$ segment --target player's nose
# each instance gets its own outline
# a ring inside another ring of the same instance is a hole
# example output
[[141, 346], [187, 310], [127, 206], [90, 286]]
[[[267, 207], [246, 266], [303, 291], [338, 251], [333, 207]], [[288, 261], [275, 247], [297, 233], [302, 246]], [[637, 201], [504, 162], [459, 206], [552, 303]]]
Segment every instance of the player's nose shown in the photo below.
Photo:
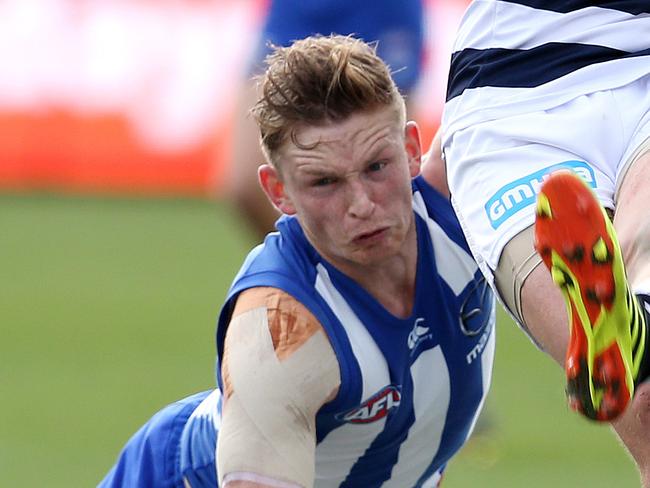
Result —
[[348, 184], [347, 195], [348, 213], [355, 218], [366, 218], [370, 216], [375, 208], [375, 204], [372, 198], [371, 192], [367, 185], [363, 182], [358, 180], [357, 181], [353, 181]]

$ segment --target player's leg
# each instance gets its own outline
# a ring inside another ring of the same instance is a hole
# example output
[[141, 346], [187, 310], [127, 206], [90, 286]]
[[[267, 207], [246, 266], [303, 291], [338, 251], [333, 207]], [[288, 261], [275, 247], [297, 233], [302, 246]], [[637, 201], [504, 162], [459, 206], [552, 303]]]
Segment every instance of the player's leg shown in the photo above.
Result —
[[[649, 240], [647, 220], [643, 209], [650, 205], [650, 195], [644, 188], [648, 181], [648, 171], [650, 171], [650, 159], [647, 154], [638, 159], [621, 186], [616, 215], [614, 221], [619, 237], [623, 256], [626, 261], [632, 294], [647, 293], [649, 252], [648, 247]], [[650, 425], [650, 384], [642, 383], [636, 386], [635, 396], [623, 415], [612, 424], [615, 430], [637, 463], [645, 487], [650, 487], [650, 445], [646, 434]], [[536, 335], [541, 337], [552, 331], [553, 325], [558, 323], [557, 317], [552, 316], [549, 321], [549, 313], [559, 310], [560, 295], [551, 284], [550, 275], [543, 267], [538, 267], [530, 276], [522, 290], [522, 297], [525, 319]], [[562, 361], [562, 346], [551, 336], [548, 340], [556, 360]]]
[[612, 151], [599, 165], [616, 183], [613, 203], [616, 208], [613, 225], [603, 211], [591, 190], [578, 179], [566, 174], [554, 175], [542, 185], [537, 206], [537, 247], [565, 297], [571, 321], [571, 333], [566, 365], [569, 395], [574, 407], [592, 418], [607, 420], [617, 416], [625, 407], [637, 384], [648, 375], [647, 345], [650, 335], [647, 331], [650, 285], [650, 221], [647, 217], [647, 209], [650, 202], [650, 151], [650, 97], [648, 93], [650, 78], [646, 77], [605, 94], [590, 97], [605, 100], [600, 113], [617, 113], [619, 123], [608, 124], [610, 135], [606, 146], [592, 142], [606, 151], [620, 147], [619, 151]]
[[[648, 297], [650, 293], [650, 219], [647, 212], [650, 207], [650, 137], [640, 148], [639, 154], [623, 178], [619, 188], [614, 223], [618, 235], [627, 269], [631, 290], [644, 301], [643, 306], [647, 312], [650, 308]], [[647, 434], [650, 428], [650, 383], [647, 382], [638, 386], [635, 397], [624, 418], [614, 424], [617, 431], [639, 465], [645, 488], [650, 486], [650, 447]]]
[[534, 226], [532, 224], [514, 236], [505, 246], [501, 254], [495, 273], [495, 285], [505, 307], [525, 331], [531, 340], [542, 350], [548, 354], [560, 364], [564, 363], [569, 334], [567, 324], [567, 315], [561, 293], [551, 280], [548, 272], [542, 264], [541, 258], [534, 247]]
[[[520, 297], [522, 314], [529, 331], [548, 354], [552, 356], [560, 365], [564, 364], [568, 341], [567, 313], [562, 295], [558, 287], [553, 283], [550, 273], [540, 261], [524, 279]], [[638, 386], [635, 395], [625, 412], [611, 424], [614, 429], [638, 465], [644, 488], [650, 488], [650, 445], [647, 434], [650, 424], [650, 383], [643, 383]], [[528, 249], [533, 250], [532, 237], [528, 242]]]
[[638, 386], [632, 401], [622, 416], [611, 424], [635, 461], [638, 467], [640, 474], [643, 488], [650, 488], [650, 444], [647, 434], [650, 428], [650, 383], [646, 381]]
[[[613, 100], [608, 93], [596, 93], [547, 110], [489, 121], [444, 135], [448, 180], [456, 209], [470, 244], [486, 276], [494, 275], [496, 287], [502, 299], [509, 293], [513, 298], [507, 306], [536, 342], [560, 364], [564, 364], [569, 339], [567, 313], [562, 295], [534, 250], [531, 225], [533, 220], [535, 193], [546, 174], [563, 166], [583, 175], [596, 190], [600, 199], [612, 206], [616, 178], [609, 164], [624, 155], [626, 141], [618, 136], [622, 133], [614, 118], [605, 119], [606, 125], [587, 126], [583, 122], [601, 117]], [[646, 463], [650, 458], [650, 443], [644, 430], [650, 424], [646, 418], [650, 415], [649, 386], [640, 385], [631, 405], [614, 425], [621, 438], [639, 465], [645, 480]], [[512, 244], [522, 248], [511, 252]], [[604, 148], [600, 141], [608, 141]], [[519, 239], [523, 232], [529, 235]]]
[[650, 207], [650, 137], [641, 147], [641, 152], [628, 170], [619, 187], [616, 210], [614, 217], [614, 226], [618, 235], [627, 269], [629, 280], [633, 289], [641, 293], [650, 294], [650, 219], [647, 214]]

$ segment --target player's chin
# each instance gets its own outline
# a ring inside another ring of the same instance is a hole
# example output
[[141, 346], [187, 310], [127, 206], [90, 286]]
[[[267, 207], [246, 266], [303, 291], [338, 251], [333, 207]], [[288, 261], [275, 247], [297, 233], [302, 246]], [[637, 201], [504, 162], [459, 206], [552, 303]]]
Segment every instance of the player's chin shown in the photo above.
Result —
[[357, 262], [358, 264], [366, 266], [371, 265], [380, 265], [390, 258], [398, 254], [400, 248], [393, 242], [382, 242], [384, 243], [357, 247], [353, 253], [353, 261]]

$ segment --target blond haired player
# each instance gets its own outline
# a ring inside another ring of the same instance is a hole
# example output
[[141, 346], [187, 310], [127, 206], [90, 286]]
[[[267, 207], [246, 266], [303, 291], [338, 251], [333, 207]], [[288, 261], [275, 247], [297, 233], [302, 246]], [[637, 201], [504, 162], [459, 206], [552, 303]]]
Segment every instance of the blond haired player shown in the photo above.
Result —
[[259, 180], [268, 198], [284, 215], [264, 243], [250, 253], [234, 281], [220, 315], [217, 333], [218, 389], [191, 397], [161, 411], [128, 442], [116, 465], [100, 486], [285, 487], [437, 487], [447, 463], [472, 432], [490, 383], [494, 348], [494, 299], [471, 256], [449, 201], [438, 156], [420, 172], [421, 151], [417, 124], [406, 120], [404, 103], [385, 64], [368, 44], [346, 37], [309, 37], [274, 52], [262, 81], [262, 97], [254, 109], [268, 163], [259, 169]]
[[294, 40], [317, 34], [328, 34], [352, 35], [369, 43], [377, 43], [377, 53], [391, 69], [392, 76], [401, 93], [407, 97], [407, 105], [421, 75], [425, 58], [425, 8], [423, 0], [355, 0], [269, 0], [256, 48], [252, 56], [246, 80], [242, 85], [236, 101], [233, 135], [232, 162], [229, 166], [224, 190], [227, 196], [260, 239], [274, 229], [274, 224], [278, 217], [278, 211], [271, 205], [260, 187], [251, 183], [256, 177], [257, 169], [264, 158], [258, 141], [259, 129], [248, 113], [257, 99], [257, 85], [250, 75], [263, 72], [263, 60], [271, 51], [271, 46], [289, 46]]

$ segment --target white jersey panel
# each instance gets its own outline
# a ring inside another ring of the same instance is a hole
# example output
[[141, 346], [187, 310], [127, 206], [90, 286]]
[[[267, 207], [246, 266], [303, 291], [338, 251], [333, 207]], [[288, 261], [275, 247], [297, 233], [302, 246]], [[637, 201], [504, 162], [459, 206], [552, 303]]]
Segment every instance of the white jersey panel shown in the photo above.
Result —
[[[389, 488], [400, 488], [415, 485], [431, 462], [439, 446], [444, 426], [450, 399], [450, 378], [449, 373], [442, 349], [438, 346], [422, 353], [410, 368], [415, 387], [413, 401], [416, 421], [411, 428], [407, 438], [400, 448], [398, 462], [393, 468], [391, 479], [382, 486]], [[433, 386], [428, 380], [434, 371], [436, 382]], [[427, 450], [421, 447], [427, 445]]]
[[[386, 360], [366, 328], [331, 281], [328, 272], [322, 264], [317, 264], [318, 274], [315, 285], [316, 289], [339, 318], [345, 329], [361, 371], [363, 386], [362, 400], [368, 399], [372, 394], [391, 383]], [[316, 477], [315, 486], [319, 488], [337, 487], [345, 480], [352, 467], [365, 452], [378, 435], [384, 430], [386, 418], [363, 425], [355, 424], [345, 424], [329, 433], [318, 445], [316, 451]]]
[[[589, 7], [572, 12], [564, 13], [541, 10], [508, 2], [479, 0], [472, 3], [458, 31], [453, 50], [455, 52], [468, 48], [477, 49], [502, 48], [511, 49], [528, 49], [552, 42], [595, 44], [627, 51], [641, 50], [647, 48], [647, 41], [640, 36], [630, 36], [627, 29], [634, 31], [642, 31], [647, 24], [645, 18], [620, 11], [595, 7]], [[494, 29], [485, 28], [487, 19], [498, 24], [498, 35], [494, 35]], [[625, 22], [623, 30], [621, 22]]]
[[[465, 288], [469, 279], [474, 276], [478, 268], [476, 263], [468, 253], [455, 243], [433, 219], [431, 219], [427, 213], [425, 204], [421, 194], [416, 192], [413, 196], [413, 207], [415, 211], [426, 223], [432, 239], [437, 269], [439, 274], [457, 296]], [[465, 273], [458, 272], [462, 269]]]

